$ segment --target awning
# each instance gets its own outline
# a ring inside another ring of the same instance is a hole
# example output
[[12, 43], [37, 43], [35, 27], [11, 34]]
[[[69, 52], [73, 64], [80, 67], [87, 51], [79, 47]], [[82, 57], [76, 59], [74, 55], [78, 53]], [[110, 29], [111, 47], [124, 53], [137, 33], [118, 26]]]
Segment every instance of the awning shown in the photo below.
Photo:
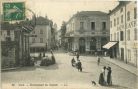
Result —
[[109, 49], [116, 44], [118, 43], [116, 42], [108, 42], [107, 44], [102, 47], [108, 49]]
[[46, 44], [44, 43], [34, 43], [29, 46], [31, 47], [46, 47]]

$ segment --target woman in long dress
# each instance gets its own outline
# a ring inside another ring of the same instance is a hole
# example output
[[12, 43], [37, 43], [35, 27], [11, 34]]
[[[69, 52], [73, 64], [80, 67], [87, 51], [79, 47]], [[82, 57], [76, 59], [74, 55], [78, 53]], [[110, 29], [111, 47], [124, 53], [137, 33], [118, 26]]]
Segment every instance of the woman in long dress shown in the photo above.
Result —
[[112, 72], [111, 67], [108, 67], [108, 71], [107, 78], [107, 84], [110, 85], [112, 84], [111, 74]]
[[102, 68], [102, 72], [100, 74], [99, 79], [99, 83], [100, 85], [104, 85], [104, 81], [105, 83], [104, 78], [104, 70]]

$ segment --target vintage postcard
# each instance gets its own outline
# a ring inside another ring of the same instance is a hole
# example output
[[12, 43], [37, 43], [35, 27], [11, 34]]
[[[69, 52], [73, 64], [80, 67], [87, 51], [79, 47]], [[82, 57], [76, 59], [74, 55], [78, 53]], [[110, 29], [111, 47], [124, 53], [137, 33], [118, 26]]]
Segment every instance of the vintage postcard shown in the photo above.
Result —
[[138, 42], [137, 13], [137, 1], [131, 0], [132, 1], [109, 0], [0, 0], [0, 41], [1, 77], [1, 89], [138, 89], [138, 81], [137, 83], [138, 75], [138, 59]]

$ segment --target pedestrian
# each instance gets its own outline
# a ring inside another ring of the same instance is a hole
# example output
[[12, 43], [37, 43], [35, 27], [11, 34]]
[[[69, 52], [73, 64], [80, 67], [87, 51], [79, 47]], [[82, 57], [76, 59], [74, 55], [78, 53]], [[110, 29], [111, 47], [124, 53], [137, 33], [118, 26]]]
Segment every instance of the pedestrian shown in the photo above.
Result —
[[107, 77], [107, 83], [108, 85], [112, 85], [112, 79], [111, 74], [112, 72], [111, 67], [108, 67], [107, 70], [108, 70]]
[[106, 66], [103, 67], [104, 73], [103, 71], [104, 81], [104, 85], [106, 85], [107, 81], [106, 82], [107, 78], [107, 70]]
[[105, 56], [107, 56], [107, 52], [105, 50], [104, 55]]
[[99, 84], [103, 86], [104, 84], [104, 69], [102, 69], [102, 70], [99, 77]]
[[100, 61], [100, 57], [98, 55], [98, 58], [97, 63], [99, 67]]
[[74, 67], [75, 61], [74, 56], [71, 61], [72, 66]]
[[97, 56], [97, 52], [95, 50], [95, 56]]
[[53, 51], [51, 47], [50, 53], [51, 51], [52, 56], [53, 55]]
[[77, 67], [78, 67], [78, 71], [82, 72], [82, 62], [81, 64], [80, 60], [78, 60]]
[[76, 56], [78, 61], [79, 59], [79, 52], [78, 51]]

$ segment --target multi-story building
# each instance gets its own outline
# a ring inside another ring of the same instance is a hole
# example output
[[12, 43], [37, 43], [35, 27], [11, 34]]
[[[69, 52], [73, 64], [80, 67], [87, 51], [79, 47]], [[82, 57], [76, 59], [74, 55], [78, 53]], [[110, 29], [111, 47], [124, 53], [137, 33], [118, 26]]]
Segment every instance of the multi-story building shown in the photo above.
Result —
[[52, 23], [51, 25], [52, 22], [46, 18], [42, 17], [37, 17], [36, 24], [36, 25], [35, 29], [29, 34], [34, 36], [30, 37], [29, 41], [30, 43], [30, 51], [33, 52], [44, 52], [50, 49], [51, 49], [51, 31]]
[[28, 63], [30, 54], [29, 51], [29, 38], [26, 34], [25, 36], [25, 33], [21, 31], [23, 30], [16, 25], [17, 24], [2, 23], [2, 28], [0, 33], [1, 35], [1, 40], [2, 56], [2, 66], [3, 68], [7, 67], [11, 67], [23, 65], [29, 65], [29, 61]]
[[[119, 5], [113, 9], [110, 13], [110, 42], [111, 40], [110, 44], [113, 40], [115, 42], [110, 45], [111, 46], [106, 45], [109, 50], [110, 47], [111, 56], [112, 58], [116, 58], [121, 60], [127, 63], [130, 63], [136, 66], [137, 66], [138, 62], [137, 60], [138, 50], [138, 42], [137, 33], [138, 35], [137, 26], [137, 2], [135, 1], [120, 1]], [[111, 47], [112, 46], [114, 47]]]
[[77, 50], [81, 53], [90, 52], [101, 51], [105, 49], [102, 49], [102, 46], [106, 44], [109, 40], [109, 18], [108, 14], [100, 11], [82, 11], [80, 12], [79, 12], [74, 15], [73, 16], [67, 23], [66, 28], [67, 28], [66, 32], [66, 36], [68, 43], [67, 41], [68, 45], [68, 50], [76, 51]]
[[1, 60], [2, 64], [1, 62], [2, 66], [2, 68], [11, 67], [13, 67], [15, 65], [16, 61], [16, 51], [15, 53], [16, 49], [15, 47], [16, 45], [14, 32], [14, 28], [13, 30], [11, 26], [11, 29], [6, 29], [6, 28], [2, 26], [1, 33], [0, 32], [1, 36], [1, 49], [2, 55]]

